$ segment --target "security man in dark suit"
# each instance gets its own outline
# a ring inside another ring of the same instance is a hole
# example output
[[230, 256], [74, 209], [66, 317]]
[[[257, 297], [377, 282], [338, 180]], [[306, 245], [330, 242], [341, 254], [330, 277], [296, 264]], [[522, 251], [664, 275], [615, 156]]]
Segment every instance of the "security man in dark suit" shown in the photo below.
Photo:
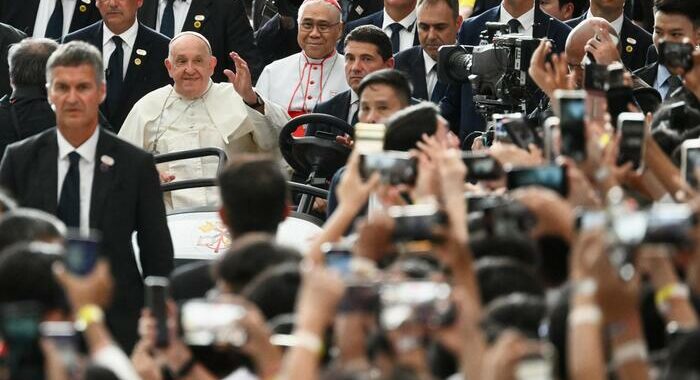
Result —
[[652, 36], [642, 28], [633, 23], [631, 19], [624, 14], [624, 10], [625, 0], [591, 0], [591, 5], [588, 11], [579, 17], [568, 21], [567, 23], [572, 29], [585, 19], [593, 17], [600, 17], [606, 19], [613, 27], [620, 37], [620, 44], [622, 63], [631, 71], [637, 70], [645, 65], [648, 48], [652, 45]]
[[235, 51], [248, 63], [254, 84], [264, 66], [254, 38], [253, 31], [246, 14], [243, 0], [143, 0], [143, 4], [138, 13], [139, 20], [148, 26], [171, 38], [183, 31], [193, 31], [201, 34], [210, 42], [213, 54], [218, 61], [212, 78], [214, 82], [227, 82], [228, 80], [223, 73], [225, 68], [235, 71], [235, 66], [228, 53]]
[[[345, 50], [345, 74], [347, 82], [351, 89], [341, 93], [326, 101], [318, 104], [313, 108], [313, 113], [322, 113], [331, 115], [346, 121], [352, 126], [358, 122], [359, 103], [359, 97], [357, 93], [360, 83], [364, 77], [371, 73], [381, 69], [394, 67], [394, 61], [391, 42], [385, 33], [377, 27], [372, 25], [363, 25], [352, 30], [346, 37], [344, 42]], [[325, 125], [309, 124], [306, 130], [306, 136], [313, 136], [319, 130], [335, 133], [337, 135], [341, 134], [340, 130]]]
[[[57, 127], [9, 146], [0, 164], [0, 185], [12, 193], [21, 206], [39, 209], [57, 215], [68, 227], [97, 230], [102, 234], [101, 255], [109, 261], [114, 282], [114, 294], [111, 306], [106, 312], [106, 320], [115, 338], [126, 352], [130, 352], [138, 337], [137, 323], [144, 300], [143, 276], [168, 276], [173, 267], [173, 248], [166, 220], [159, 179], [152, 155], [121, 139], [98, 125], [98, 107], [106, 95], [106, 89], [101, 54], [95, 47], [85, 42], [74, 41], [60, 46], [50, 57], [47, 64], [48, 97], [51, 104], [55, 107]], [[137, 236], [142, 275], [138, 269], [132, 241], [134, 231]], [[96, 319], [101, 314], [98, 305], [86, 305], [90, 310], [79, 310], [77, 314], [88, 313]]]
[[50, 39], [42, 38], [28, 38], [12, 46], [9, 52], [10, 72], [13, 92], [0, 98], [0, 158], [3, 156], [6, 146], [12, 143], [34, 135], [55, 126], [55, 115], [47, 99], [45, 66], [48, 59], [58, 46], [56, 42]]
[[19, 30], [7, 24], [0, 23], [0, 96], [11, 93], [11, 89], [9, 80], [8, 57], [8, 50], [10, 45], [18, 42], [26, 37], [26, 34]]
[[46, 37], [59, 41], [67, 34], [92, 24], [100, 19], [100, 14], [96, 6], [96, 0], [0, 0], [0, 22], [11, 25], [21, 30], [29, 36], [34, 37]]
[[408, 74], [413, 85], [413, 97], [438, 103], [444, 97], [446, 86], [437, 79], [437, 66], [438, 48], [443, 45], [453, 45], [457, 38], [457, 33], [462, 24], [462, 18], [459, 14], [459, 5], [457, 0], [419, 0], [417, 7], [417, 23], [420, 45], [401, 52], [395, 56], [396, 68]]
[[97, 0], [98, 7], [104, 20], [64, 37], [65, 42], [80, 40], [90, 43], [102, 51], [104, 64], [107, 69], [107, 99], [101, 106], [101, 111], [107, 118], [113, 132], [117, 133], [134, 104], [146, 94], [171, 82], [163, 61], [168, 57], [169, 39], [140, 23], [136, 19], [137, 10], [143, 0], [123, 0], [119, 1]]
[[[563, 51], [570, 28], [563, 23], [547, 15], [535, 4], [535, 0], [516, 0], [514, 1], [503, 1], [501, 5], [485, 12], [477, 17], [466, 20], [461, 27], [458, 40], [459, 44], [468, 45], [479, 45], [481, 31], [485, 29], [487, 22], [500, 22], [509, 24], [513, 32], [521, 33], [536, 38], [546, 37], [554, 41], [553, 48], [556, 53]], [[485, 127], [485, 119], [478, 114], [472, 100], [473, 94], [471, 84], [467, 82], [461, 85], [449, 85], [445, 96], [440, 105], [442, 114], [449, 122], [452, 129], [458, 131], [461, 140], [474, 131], [483, 131]]]
[[[653, 38], [655, 49], [657, 49], [661, 40], [672, 42], [681, 42], [688, 41], [691, 45], [696, 46], [700, 43], [700, 6], [696, 3], [689, 2], [682, 0], [662, 0], [657, 2], [655, 9], [655, 21]], [[674, 92], [682, 86], [682, 80], [678, 75], [673, 75], [664, 65], [654, 62], [636, 71], [635, 74], [649, 85], [656, 89], [664, 100], [669, 98]]]
[[[384, 31], [390, 38], [394, 55], [395, 54], [410, 47], [419, 45], [418, 35], [416, 25], [416, 0], [396, 0], [392, 1], [384, 1], [384, 9], [371, 14], [362, 18], [346, 23], [344, 31], [343, 38], [350, 32], [357, 27], [363, 25], [373, 25]], [[338, 52], [343, 53], [344, 45], [338, 44]]]

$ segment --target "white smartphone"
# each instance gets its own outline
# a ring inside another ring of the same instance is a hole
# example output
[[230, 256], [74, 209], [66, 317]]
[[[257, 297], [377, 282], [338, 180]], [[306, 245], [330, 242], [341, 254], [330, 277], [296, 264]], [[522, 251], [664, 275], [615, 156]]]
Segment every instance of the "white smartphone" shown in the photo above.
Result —
[[691, 139], [683, 142], [681, 146], [681, 174], [684, 182], [694, 188], [698, 188], [699, 181], [698, 170], [700, 170], [700, 139]]

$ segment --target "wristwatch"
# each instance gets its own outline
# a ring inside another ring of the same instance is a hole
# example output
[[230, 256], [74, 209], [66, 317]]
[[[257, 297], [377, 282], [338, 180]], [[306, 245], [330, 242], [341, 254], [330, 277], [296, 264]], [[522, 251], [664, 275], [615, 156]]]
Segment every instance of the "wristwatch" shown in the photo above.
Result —
[[252, 104], [250, 104], [244, 101], [245, 104], [250, 107], [255, 109], [264, 105], [264, 104], [261, 98], [257, 92], [255, 92], [256, 98], [256, 102]]
[[77, 312], [75, 324], [75, 329], [78, 331], [85, 331], [91, 324], [95, 323], [99, 323], [103, 322], [104, 318], [104, 313], [100, 307], [94, 304], [89, 304], [81, 307]]

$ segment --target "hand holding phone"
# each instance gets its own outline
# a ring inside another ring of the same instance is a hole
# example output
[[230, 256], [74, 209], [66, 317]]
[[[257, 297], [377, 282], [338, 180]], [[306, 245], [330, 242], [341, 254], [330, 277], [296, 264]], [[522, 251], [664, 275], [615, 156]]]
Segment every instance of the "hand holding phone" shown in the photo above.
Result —
[[150, 276], [144, 280], [145, 288], [145, 304], [149, 309], [156, 320], [156, 347], [163, 348], [169, 346], [169, 337], [167, 319], [167, 307], [166, 302], [168, 291], [169, 281], [166, 277]]

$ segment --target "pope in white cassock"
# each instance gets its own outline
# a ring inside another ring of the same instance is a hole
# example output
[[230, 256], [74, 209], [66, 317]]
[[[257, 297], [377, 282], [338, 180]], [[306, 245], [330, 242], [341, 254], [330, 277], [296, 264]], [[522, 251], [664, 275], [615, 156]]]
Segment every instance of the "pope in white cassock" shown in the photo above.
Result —
[[279, 106], [292, 117], [311, 112], [317, 103], [325, 101], [349, 89], [344, 72], [344, 57], [336, 52], [335, 48], [342, 34], [343, 28], [340, 6], [336, 0], [305, 0], [300, 7], [298, 15], [298, 32], [297, 41], [303, 51], [271, 63], [265, 67], [258, 80], [255, 87], [259, 94]]
[[[209, 42], [200, 34], [193, 32], [183, 32], [172, 39], [165, 64], [174, 84], [152, 91], [135, 104], [119, 132], [120, 137], [148, 151], [159, 154], [209, 147], [221, 148], [230, 156], [236, 153], [276, 151], [279, 131], [276, 127], [282, 127], [290, 117], [278, 107], [268, 107], [267, 98], [258, 95], [252, 87], [250, 72], [244, 60], [234, 53], [229, 54], [235, 63], [236, 73], [225, 69], [229, 83], [213, 83], [210, 78], [216, 66], [216, 58], [212, 56]], [[163, 182], [215, 177], [218, 158], [207, 157], [161, 164], [158, 168]], [[216, 205], [219, 199], [216, 187], [174, 191], [164, 196], [167, 209]]]

